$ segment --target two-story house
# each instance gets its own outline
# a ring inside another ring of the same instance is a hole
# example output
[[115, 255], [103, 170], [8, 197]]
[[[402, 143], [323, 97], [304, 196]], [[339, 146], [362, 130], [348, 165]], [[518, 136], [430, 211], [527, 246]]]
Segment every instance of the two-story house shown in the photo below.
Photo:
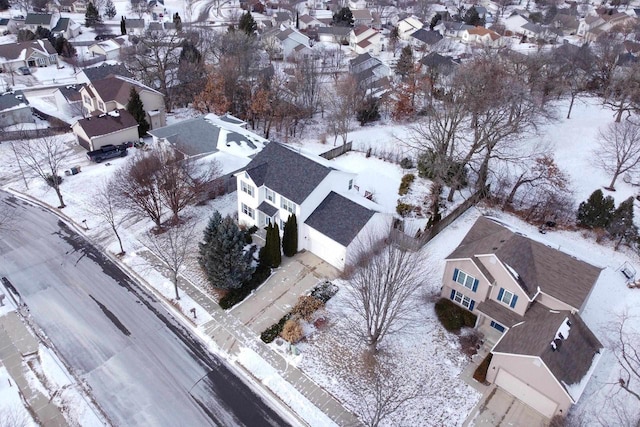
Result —
[[44, 13], [27, 13], [24, 24], [24, 28], [34, 32], [40, 27], [50, 30], [55, 26], [58, 20], [59, 16], [58, 14]]
[[80, 90], [83, 106], [89, 115], [96, 115], [113, 111], [125, 109], [129, 101], [132, 87], [137, 91], [143, 103], [150, 129], [155, 129], [166, 125], [166, 113], [164, 101], [164, 96], [159, 92], [132, 79], [117, 75], [98, 80], [92, 80]]
[[362, 236], [380, 229], [388, 223], [389, 217], [380, 213], [376, 204], [359, 195], [353, 185], [355, 175], [330, 167], [319, 157], [302, 153], [282, 144], [273, 142], [266, 145], [242, 171], [236, 174], [237, 180], [238, 217], [240, 223], [264, 227], [270, 223], [279, 225], [281, 232], [291, 213], [296, 215], [298, 226], [298, 250], [306, 249], [339, 269], [343, 269], [349, 257], [350, 251]]
[[365, 26], [359, 26], [351, 30], [349, 37], [349, 45], [357, 54], [370, 53], [376, 55], [380, 53], [381, 49], [381, 42], [382, 38], [380, 33], [375, 29]]
[[489, 218], [481, 217], [475, 223], [457, 248], [447, 257], [441, 295], [477, 315], [476, 328], [483, 332], [488, 344], [494, 343], [487, 379], [549, 418], [557, 414], [566, 414], [571, 405], [578, 401], [601, 355], [602, 345], [581, 319], [579, 313], [584, 307], [599, 276], [601, 269], [511, 230]]
[[58, 54], [50, 42], [45, 39], [15, 43], [9, 43], [0, 45], [0, 58], [3, 58], [0, 62], [0, 69], [8, 73], [14, 72], [21, 67], [42, 67], [52, 65], [58, 66]]

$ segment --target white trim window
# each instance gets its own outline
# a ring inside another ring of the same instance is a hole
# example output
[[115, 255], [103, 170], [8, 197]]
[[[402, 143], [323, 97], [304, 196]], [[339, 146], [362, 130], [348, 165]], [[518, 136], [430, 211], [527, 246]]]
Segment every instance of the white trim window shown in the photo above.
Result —
[[509, 306], [509, 307], [514, 308], [517, 302], [518, 296], [513, 293], [501, 287], [498, 293], [497, 300]]
[[249, 196], [254, 197], [255, 191], [254, 187], [250, 185], [243, 181], [241, 181], [241, 190], [249, 195]]
[[281, 208], [284, 209], [293, 214], [295, 214], [295, 212], [296, 204], [281, 196]]
[[243, 203], [242, 202], [241, 207], [243, 214], [244, 214], [252, 218], [252, 219], [255, 218], [255, 213], [254, 209], [247, 206], [247, 205]]
[[99, 100], [98, 102], [98, 106], [101, 111], [106, 112], [104, 103], [103, 102]]
[[275, 193], [274, 191], [267, 188], [265, 188], [265, 198], [273, 203], [275, 203], [276, 198]]
[[458, 283], [475, 292], [477, 289], [479, 282], [479, 280], [463, 271], [456, 268], [454, 269], [453, 280]]
[[452, 290], [450, 297], [451, 300], [456, 302], [457, 303], [470, 310], [471, 311], [473, 311], [475, 305], [475, 301], [459, 292], [455, 290]]

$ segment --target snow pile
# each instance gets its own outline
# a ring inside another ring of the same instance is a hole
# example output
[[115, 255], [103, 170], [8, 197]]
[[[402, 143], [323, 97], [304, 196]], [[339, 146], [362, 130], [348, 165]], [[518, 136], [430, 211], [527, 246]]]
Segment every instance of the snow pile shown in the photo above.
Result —
[[3, 424], [28, 427], [37, 426], [29, 413], [24, 406], [17, 386], [8, 373], [5, 367], [0, 364], [0, 418]]

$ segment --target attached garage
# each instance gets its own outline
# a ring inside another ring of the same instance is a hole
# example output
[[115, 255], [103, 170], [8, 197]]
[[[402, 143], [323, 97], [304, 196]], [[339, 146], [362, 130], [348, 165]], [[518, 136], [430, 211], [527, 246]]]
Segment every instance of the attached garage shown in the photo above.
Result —
[[340, 270], [344, 268], [346, 256], [346, 248], [340, 244], [316, 230], [310, 227], [306, 226], [305, 238], [305, 243], [306, 249]]
[[545, 416], [549, 418], [553, 417], [558, 406], [558, 404], [543, 394], [528, 385], [504, 369], [500, 369], [495, 379], [495, 384], [503, 389], [524, 403], [531, 407]]

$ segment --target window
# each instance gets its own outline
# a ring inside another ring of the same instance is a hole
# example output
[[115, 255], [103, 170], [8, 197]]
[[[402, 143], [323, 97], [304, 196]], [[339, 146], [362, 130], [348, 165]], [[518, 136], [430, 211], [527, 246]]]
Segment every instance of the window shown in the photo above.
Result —
[[505, 331], [505, 327], [498, 323], [494, 321], [491, 321], [490, 326], [495, 329], [501, 332], [503, 332]]
[[84, 99], [84, 103], [88, 105], [92, 105], [92, 101], [91, 98], [85, 95], [83, 98]]
[[102, 101], [98, 101], [98, 106], [101, 111], [105, 111], [105, 107], [103, 102]]
[[243, 203], [242, 202], [241, 206], [243, 214], [244, 214], [252, 218], [254, 218], [254, 210]]
[[264, 218], [263, 225], [266, 226], [267, 226], [272, 223], [272, 218], [265, 215]]
[[286, 222], [281, 219], [279, 220], [280, 224], [279, 231], [282, 232], [283, 232]]
[[296, 205], [292, 202], [283, 197], [281, 197], [281, 207], [291, 213], [294, 213], [295, 215], [295, 207]]
[[458, 283], [470, 289], [474, 292], [476, 292], [479, 282], [479, 280], [458, 269], [454, 269], [453, 280]]
[[475, 301], [459, 292], [455, 290], [452, 290], [450, 296], [451, 300], [456, 302], [464, 307], [470, 309], [468, 310], [473, 311], [475, 305]]
[[515, 307], [518, 297], [511, 292], [503, 288], [500, 288], [500, 290], [498, 294], [497, 300], [513, 308]]
[[267, 188], [265, 188], [265, 198], [270, 201], [274, 203], [275, 203], [275, 192]]
[[243, 181], [241, 181], [241, 190], [246, 193], [252, 197], [254, 196], [254, 187], [250, 185]]
[[348, 190], [351, 190], [353, 187], [353, 179], [350, 179], [348, 183]]

